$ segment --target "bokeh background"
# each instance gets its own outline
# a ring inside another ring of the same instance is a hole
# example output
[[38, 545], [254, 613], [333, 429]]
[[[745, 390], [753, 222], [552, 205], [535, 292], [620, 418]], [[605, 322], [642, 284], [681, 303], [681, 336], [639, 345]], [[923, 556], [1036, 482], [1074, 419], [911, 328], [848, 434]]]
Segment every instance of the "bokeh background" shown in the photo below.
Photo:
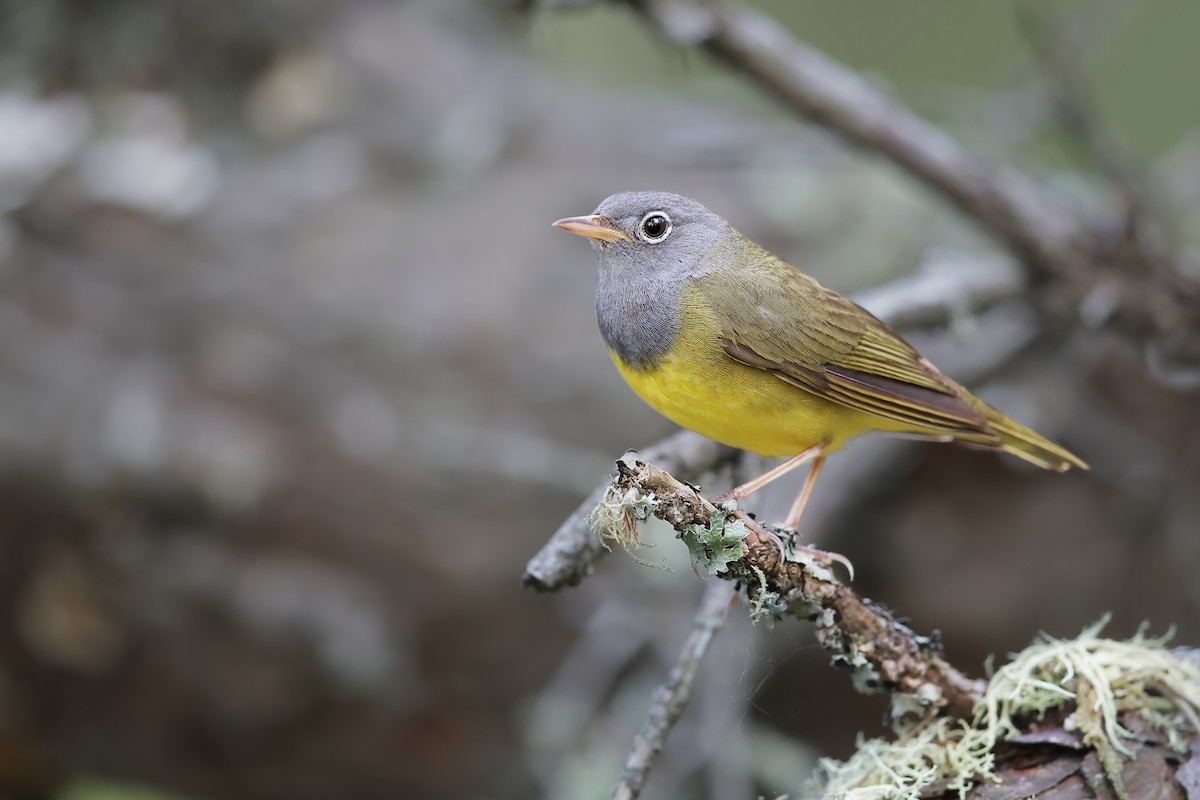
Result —
[[[618, 190], [653, 187], [691, 194], [830, 286], [851, 293], [906, 274], [939, 249], [987, 257], [994, 245], [907, 177], [789, 115], [706, 57], [665, 44], [625, 7], [601, 3], [565, 12], [465, 0], [248, 0], [244, 2], [0, 1], [0, 799], [606, 798], [649, 700], [685, 636], [702, 585], [667, 536], [643, 555], [674, 567], [669, 573], [610, 556], [581, 587], [544, 596], [521, 587], [522, 566], [624, 452], [673, 431], [620, 382], [594, 328], [592, 255], [583, 243], [548, 227]], [[1092, 462], [1092, 473], [1055, 476], [965, 448], [907, 444], [871, 489], [807, 533], [857, 564], [856, 588], [942, 638], [951, 661], [974, 674], [1043, 631], [1066, 636], [1112, 611], [1111, 635], [1175, 628], [1181, 643], [1200, 641], [1200, 398], [1157, 382], [1129, 342], [1057, 323], [983, 387], [987, 396]], [[1055, 115], [1013, 2], [757, 1], [797, 35], [864, 73], [979, 152], [1019, 165], [1080, 209], [1104, 208], [1113, 195]], [[849, 754], [857, 732], [884, 734], [885, 700], [856, 695], [798, 622], [754, 626], [736, 609], [701, 674], [700, 690], [644, 796], [730, 798], [802, 791], [817, 756]], [[1144, 165], [1179, 253], [1200, 248], [1199, 5], [1181, 0], [1058, 4], [1081, 43], [1080, 61], [1114, 136]], [[834, 459], [853, 472], [888, 446], [865, 443]], [[969, 318], [936, 335], [952, 351]]]

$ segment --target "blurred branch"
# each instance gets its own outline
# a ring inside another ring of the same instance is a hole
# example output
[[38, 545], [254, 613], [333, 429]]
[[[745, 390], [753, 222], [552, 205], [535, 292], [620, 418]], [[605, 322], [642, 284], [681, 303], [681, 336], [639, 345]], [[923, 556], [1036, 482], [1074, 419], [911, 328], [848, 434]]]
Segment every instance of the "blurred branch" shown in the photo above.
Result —
[[[982, 683], [968, 678], [942, 659], [936, 641], [916, 634], [881, 606], [860, 597], [826, 570], [806, 563], [781, 559], [778, 543], [750, 528], [742, 541], [742, 556], [727, 563], [718, 577], [745, 585], [752, 602], [760, 609], [770, 613], [784, 613], [814, 622], [818, 642], [839, 662], [855, 667], [858, 686], [911, 695], [925, 705], [957, 718], [969, 716], [982, 693]], [[685, 485], [666, 472], [640, 460], [624, 459], [618, 461], [612, 496], [622, 498], [622, 507], [652, 498], [648, 512], [671, 525], [682, 537], [695, 537], [697, 529], [710, 530], [719, 520], [725, 529], [721, 536], [731, 537], [730, 527], [738, 524], [689, 485]]]
[[1146, 234], [1146, 226], [1154, 210], [1144, 176], [1128, 152], [1120, 146], [1106, 125], [1086, 75], [1084, 56], [1076, 33], [1066, 25], [1051, 4], [1030, 4], [1018, 5], [1018, 20], [1051, 94], [1050, 100], [1056, 117], [1064, 130], [1080, 144], [1094, 166], [1120, 195], [1124, 208], [1124, 237], [1131, 242], [1139, 242]]
[[681, 45], [700, 45], [742, 72], [802, 116], [831, 129], [858, 146], [882, 154], [956, 205], [1027, 260], [1049, 271], [1071, 245], [1076, 225], [1065, 209], [1050, 201], [1037, 184], [1018, 172], [971, 155], [945, 133], [917, 116], [863, 77], [797, 40], [768, 16], [733, 4], [687, 0], [628, 0], [672, 41]]
[[[865, 150], [881, 154], [955, 205], [970, 219], [1016, 254], [1039, 278], [1057, 281], [1079, 309], [1071, 314], [1091, 325], [1104, 326], [1151, 348], [1149, 363], [1165, 381], [1183, 387], [1200, 368], [1200, 284], [1173, 259], [1144, 241], [1130, 242], [1112, 220], [1091, 221], [1055, 200], [1047, 190], [1022, 173], [971, 154], [945, 132], [923, 120], [866, 79], [791, 36], [772, 19], [756, 11], [716, 0], [626, 0], [669, 40], [682, 46], [701, 46], [774, 95], [789, 108]], [[558, 7], [556, 0], [543, 0], [542, 7]]]
[[[947, 108], [954, 122], [949, 127], [983, 129], [991, 143], [1029, 142], [1044, 133], [1048, 127], [1047, 100], [1041, 64], [1034, 58], [1015, 63], [999, 81], [1002, 88], [984, 93], [969, 89], [967, 108]], [[1072, 38], [1076, 48], [1077, 69], [1086, 70], [1099, 60], [1100, 52], [1113, 41], [1148, 0], [1099, 0], [1089, 6], [1087, 15], [1076, 15], [1072, 19]]]
[[666, 738], [688, 704], [698, 668], [714, 636], [724, 625], [736, 594], [735, 586], [727, 581], [710, 581], [693, 622], [693, 628], [674, 666], [661, 686], [655, 691], [646, 722], [636, 736], [633, 747], [626, 760], [623, 775], [612, 795], [613, 800], [633, 800], [639, 796], [647, 778], [663, 748]]
[[[857, 296], [859, 301], [884, 321], [906, 332], [951, 325], [960, 338], [935, 359], [947, 373], [963, 381], [977, 381], [1003, 364], [1032, 339], [1037, 326], [1028, 314], [1002, 303], [1022, 293], [1024, 286], [1020, 271], [1012, 261], [998, 257], [981, 260], [944, 252], [931, 254], [914, 274]], [[527, 564], [524, 577], [526, 585], [546, 592], [577, 584], [592, 571], [596, 562], [607, 552], [593, 531], [588, 518], [607, 490], [606, 484], [591, 493]], [[695, 482], [718, 467], [743, 456], [740, 452], [688, 431], [682, 431], [641, 451], [641, 457], [683, 480]], [[864, 481], [869, 484], [875, 473], [864, 468], [847, 475], [845, 482], [825, 481], [822, 494], [836, 493], [849, 497], [860, 495]]]

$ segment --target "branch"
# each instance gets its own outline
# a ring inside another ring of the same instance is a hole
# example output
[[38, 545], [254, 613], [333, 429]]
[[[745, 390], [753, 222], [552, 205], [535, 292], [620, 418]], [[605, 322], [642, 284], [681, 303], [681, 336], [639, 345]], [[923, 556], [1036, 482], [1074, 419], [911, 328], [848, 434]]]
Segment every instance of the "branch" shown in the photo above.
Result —
[[[564, 522], [526, 566], [523, 582], [530, 587], [543, 592], [576, 585], [594, 569], [594, 564], [608, 551], [593, 532], [589, 518], [609, 487], [605, 484], [597, 488]], [[698, 480], [701, 476], [738, 457], [740, 452], [685, 429], [645, 449], [644, 456], [662, 465], [683, 480]]]
[[646, 722], [636, 736], [633, 747], [626, 759], [623, 776], [613, 792], [613, 800], [635, 800], [640, 794], [649, 773], [662, 750], [667, 736], [687, 706], [698, 668], [715, 634], [723, 627], [736, 594], [733, 584], [723, 581], [711, 581], [707, 587], [693, 623], [693, 628], [676, 663], [661, 686], [655, 692]]
[[[711, 503], [692, 486], [686, 485], [661, 469], [627, 457], [618, 462], [609, 497], [617, 498], [615, 510], [630, 526], [650, 514], [670, 524], [695, 552], [706, 551], [711, 557], [709, 572], [744, 585], [757, 610], [809, 619], [815, 625], [818, 642], [840, 662], [855, 668], [858, 687], [906, 694], [953, 717], [968, 717], [982, 695], [983, 683], [968, 678], [942, 659], [937, 642], [916, 634], [881, 606], [859, 596], [825, 569], [800, 561], [782, 561], [777, 543], [748, 528]], [[741, 555], [718, 556], [723, 547], [735, 547]]]
[[1075, 25], [1068, 26], [1051, 4], [1027, 4], [1017, 6], [1017, 21], [1043, 73], [1053, 109], [1062, 128], [1075, 139], [1089, 157], [1091, 162], [1120, 196], [1124, 206], [1124, 236], [1134, 242], [1145, 235], [1145, 228], [1150, 211], [1156, 210], [1143, 174], [1127, 151], [1119, 144], [1103, 121], [1103, 116], [1088, 80]]
[[717, 0], [626, 0], [675, 44], [702, 46], [778, 98], [783, 104], [865, 150], [881, 154], [960, 209], [968, 219], [1009, 248], [1038, 278], [1057, 281], [1068, 293], [1070, 315], [1090, 326], [1106, 327], [1150, 349], [1148, 362], [1164, 381], [1181, 387], [1189, 385], [1200, 370], [1200, 284], [1183, 266], [1146, 241], [1130, 241], [1120, 220], [1092, 221], [1061, 205], [1036, 182], [1019, 172], [971, 154], [945, 132], [923, 120], [856, 73], [797, 40], [764, 14]]
[[686, 0], [628, 0], [669, 39], [679, 45], [700, 45], [777, 97], [786, 106], [810, 120], [836, 132], [855, 145], [885, 156], [954, 204], [985, 229], [1011, 247], [1022, 258], [1047, 271], [1056, 271], [1078, 232], [1076, 222], [1064, 208], [1051, 201], [1038, 184], [1022, 174], [969, 153], [943, 131], [921, 119], [865, 78], [799, 41], [766, 15], [732, 4]]

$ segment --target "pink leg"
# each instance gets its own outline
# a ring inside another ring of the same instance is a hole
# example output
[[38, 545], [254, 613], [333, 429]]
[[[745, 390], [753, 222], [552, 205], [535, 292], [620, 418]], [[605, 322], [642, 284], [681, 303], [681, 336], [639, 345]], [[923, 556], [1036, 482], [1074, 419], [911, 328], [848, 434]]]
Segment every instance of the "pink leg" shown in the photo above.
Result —
[[810, 461], [823, 457], [827, 445], [822, 444], [809, 448], [790, 458], [763, 474], [735, 488], [720, 497], [740, 501], [782, 476]]
[[794, 503], [783, 526], [791, 529], [797, 529], [804, 510], [809, 500], [817, 478], [825, 461], [825, 455], [823, 453], [814, 459], [801, 491]]
[[[812, 465], [802, 488], [787, 517], [785, 527], [795, 530], [811, 496], [817, 478], [825, 462], [827, 445], [823, 444], [808, 449], [788, 459], [762, 475], [732, 490], [719, 498], [714, 498], [714, 503], [719, 505], [722, 499], [732, 499], [738, 501], [798, 467], [811, 461]], [[854, 572], [852, 563], [842, 555], [804, 546], [799, 544], [795, 549], [806, 553], [819, 563], [830, 567], [834, 562], [844, 564], [853, 580]], [[776, 542], [785, 558], [787, 550], [778, 536], [769, 529], [764, 528], [739, 509], [733, 513], [756, 532]]]

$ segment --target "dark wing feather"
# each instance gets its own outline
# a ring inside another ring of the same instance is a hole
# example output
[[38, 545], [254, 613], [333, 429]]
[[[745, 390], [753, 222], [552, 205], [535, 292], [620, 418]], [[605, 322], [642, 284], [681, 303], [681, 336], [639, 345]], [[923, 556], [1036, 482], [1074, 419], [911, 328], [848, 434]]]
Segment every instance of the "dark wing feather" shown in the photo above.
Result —
[[778, 378], [832, 402], [902, 424], [916, 434], [951, 437], [993, 445], [999, 441], [984, 415], [964, 399], [962, 390], [919, 355], [911, 345], [868, 312], [774, 257], [766, 257], [751, 268], [755, 274], [733, 284], [702, 278], [697, 285], [716, 315], [720, 344], [728, 355], [741, 362], [770, 372]]

